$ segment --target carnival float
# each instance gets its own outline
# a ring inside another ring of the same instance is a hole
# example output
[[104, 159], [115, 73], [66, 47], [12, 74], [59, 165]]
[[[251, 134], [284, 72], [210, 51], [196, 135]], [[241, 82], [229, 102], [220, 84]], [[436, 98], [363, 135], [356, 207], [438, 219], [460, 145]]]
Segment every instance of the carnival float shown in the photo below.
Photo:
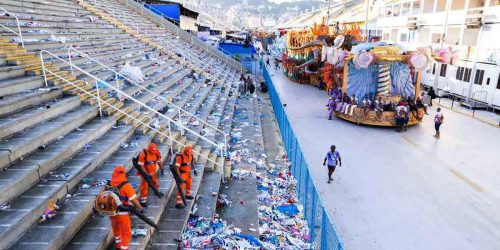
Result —
[[369, 42], [362, 42], [363, 38], [358, 24], [343, 24], [329, 27], [324, 23], [316, 24], [310, 29], [291, 31], [287, 32], [287, 47], [285, 52], [282, 56], [284, 73], [292, 81], [304, 84], [310, 84], [326, 89], [330, 99], [327, 106], [335, 116], [354, 123], [377, 126], [397, 126], [397, 119], [403, 114], [398, 114], [398, 106], [405, 106], [406, 113], [404, 117], [406, 125], [414, 125], [421, 122], [425, 114], [423, 101], [420, 96], [420, 89], [422, 74], [436, 59], [441, 62], [454, 64], [457, 60], [457, 53], [448, 48], [433, 51], [431, 47], [420, 48], [413, 51], [408, 51], [397, 45], [381, 42], [375, 37]]

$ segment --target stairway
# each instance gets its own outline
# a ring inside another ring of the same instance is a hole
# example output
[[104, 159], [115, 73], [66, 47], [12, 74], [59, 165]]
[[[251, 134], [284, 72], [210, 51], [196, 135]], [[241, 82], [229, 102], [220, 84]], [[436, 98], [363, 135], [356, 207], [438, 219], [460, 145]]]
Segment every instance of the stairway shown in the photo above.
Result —
[[[18, 15], [25, 42], [24, 49], [15, 42], [16, 36], [0, 29], [0, 170], [0, 203], [10, 204], [9, 208], [0, 212], [0, 249], [11, 248], [16, 249], [105, 248], [111, 244], [110, 229], [107, 218], [92, 215], [93, 198], [99, 190], [100, 186], [82, 187], [83, 181], [91, 178], [99, 182], [108, 178], [113, 168], [120, 163], [131, 169], [130, 162], [131, 157], [153, 140], [160, 144], [160, 148], [168, 161], [170, 146], [170, 139], [195, 146], [195, 151], [219, 163], [224, 160], [212, 146], [172, 125], [172, 137], [168, 138], [167, 122], [136, 103], [121, 98], [108, 88], [99, 88], [99, 94], [107, 103], [101, 103], [102, 117], [99, 111], [99, 102], [89, 94], [97, 94], [92, 78], [78, 70], [71, 70], [66, 64], [44, 52], [44, 60], [46, 68], [55, 73], [47, 75], [47, 87], [44, 80], [39, 54], [41, 50], [46, 50], [68, 61], [68, 45], [75, 47], [118, 71], [125, 62], [131, 62], [140, 68], [146, 76], [142, 86], [208, 121], [216, 121], [234, 110], [234, 95], [238, 76], [235, 70], [226, 65], [217, 65], [224, 83], [211, 82], [202, 74], [195, 74], [169, 55], [125, 32], [70, 0], [54, 0], [41, 2], [34, 0], [6, 0], [1, 2], [0, 6]], [[98, 64], [76, 55], [69, 55], [75, 65], [110, 83], [118, 83], [122, 91], [161, 112], [171, 119], [181, 121], [191, 129], [200, 132], [208, 129], [196, 124], [188, 117], [178, 115], [176, 108], [122, 79], [115, 79], [113, 73]], [[164, 200], [150, 197], [152, 206], [147, 215], [159, 222], [168, 209], [168, 203], [173, 196], [174, 186], [168, 173], [160, 183], [166, 196]], [[61, 204], [55, 219], [39, 223], [40, 217], [51, 200]], [[145, 248], [154, 232], [150, 231], [146, 237], [133, 238], [137, 248]], [[197, 162], [198, 169], [223, 171], [200, 157]], [[1, 16], [0, 24], [17, 28], [12, 16]], [[213, 131], [206, 136], [220, 142], [222, 135]], [[173, 149], [178, 150], [183, 149], [180, 144], [174, 142]], [[86, 237], [103, 236], [91, 242]], [[134, 225], [145, 226], [134, 217]], [[139, 180], [131, 175], [131, 181], [137, 184]], [[204, 171], [200, 171], [199, 182]], [[65, 43], [57, 40], [66, 39]]]

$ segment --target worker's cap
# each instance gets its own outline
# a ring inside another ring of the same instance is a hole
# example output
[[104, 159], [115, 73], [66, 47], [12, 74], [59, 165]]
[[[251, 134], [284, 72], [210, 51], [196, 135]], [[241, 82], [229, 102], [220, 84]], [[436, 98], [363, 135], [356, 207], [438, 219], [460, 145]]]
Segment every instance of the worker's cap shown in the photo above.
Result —
[[192, 152], [192, 147], [193, 146], [190, 145], [186, 146], [184, 152], [187, 154], [191, 154]]
[[149, 143], [148, 151], [151, 153], [157, 153], [159, 152], [158, 147], [155, 143], [151, 143], [150, 145]]
[[117, 179], [126, 177], [126, 174], [127, 172], [124, 166], [118, 165], [120, 166], [115, 167], [112, 174], [112, 179]]
[[331, 148], [335, 148], [336, 146], [335, 145], [331, 145]]

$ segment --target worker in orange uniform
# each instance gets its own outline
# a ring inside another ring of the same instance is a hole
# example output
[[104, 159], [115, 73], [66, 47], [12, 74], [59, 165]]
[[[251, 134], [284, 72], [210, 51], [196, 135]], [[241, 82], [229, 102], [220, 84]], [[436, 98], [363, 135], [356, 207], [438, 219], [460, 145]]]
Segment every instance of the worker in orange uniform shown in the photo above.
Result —
[[[163, 164], [161, 160], [161, 155], [158, 149], [158, 146], [154, 143], [150, 143], [147, 149], [144, 149], [139, 156], [138, 165], [143, 168], [144, 172], [150, 175], [153, 183], [156, 189], [159, 189], [158, 175], [157, 177], [158, 170], [163, 169]], [[149, 186], [147, 181], [141, 176], [142, 181], [140, 187], [140, 202], [142, 206], [147, 206], [148, 194]]]
[[[190, 172], [191, 170], [191, 166], [194, 165], [193, 161], [192, 146], [187, 145], [182, 153], [176, 155], [175, 164], [175, 170], [180, 177], [182, 182], [181, 187], [182, 191], [185, 192], [185, 197], [188, 199], [193, 199], [191, 192], [192, 180]], [[176, 200], [176, 208], [184, 208], [181, 195], [178, 189]]]
[[[128, 181], [126, 174], [126, 170], [123, 166], [119, 166], [114, 169], [109, 185], [112, 187], [118, 189], [119, 196], [120, 200], [124, 205], [129, 205], [130, 201], [139, 211], [145, 212], [143, 208], [138, 201], [137, 196], [132, 185]], [[114, 215], [110, 216], [111, 226], [112, 226], [115, 242], [116, 249], [129, 249], [129, 244], [131, 240], [132, 235], [131, 230], [131, 223], [130, 212], [119, 211]]]

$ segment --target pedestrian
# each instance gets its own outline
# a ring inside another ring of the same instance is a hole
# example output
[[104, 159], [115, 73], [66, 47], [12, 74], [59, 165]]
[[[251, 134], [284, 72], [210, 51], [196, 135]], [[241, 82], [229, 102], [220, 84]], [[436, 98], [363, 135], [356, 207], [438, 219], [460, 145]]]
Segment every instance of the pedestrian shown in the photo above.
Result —
[[270, 64], [270, 59], [268, 58], [266, 58], [266, 67], [270, 66], [268, 67], [272, 66]]
[[[159, 185], [158, 178], [157, 174], [160, 169], [163, 169], [163, 164], [161, 160], [161, 155], [158, 149], [158, 146], [154, 143], [150, 143], [148, 148], [143, 150], [140, 154], [138, 160], [138, 164], [143, 170], [150, 178], [155, 188], [159, 190]], [[147, 207], [149, 185], [145, 178], [141, 175], [140, 194], [140, 202], [142, 206]]]
[[275, 64], [275, 70], [280, 69], [279, 62], [278, 58], [277, 60], [276, 58], [274, 62]]
[[444, 116], [441, 112], [441, 108], [437, 108], [437, 112], [434, 119], [435, 127], [435, 133], [434, 137], [438, 139], [440, 138], [440, 127], [444, 121]]
[[330, 98], [328, 104], [327, 103], [328, 111], [329, 111], [328, 114], [328, 120], [332, 120], [332, 118], [336, 108], [336, 102], [334, 98], [332, 98], [334, 97]]
[[265, 81], [261, 81], [260, 86], [260, 90], [262, 93], [266, 93], [268, 92], [268, 88]]
[[253, 94], [256, 88], [254, 84], [252, 84], [254, 83], [250, 81], [249, 86], [249, 90], [250, 94]]
[[404, 128], [405, 131], [406, 130], [405, 123], [405, 121], [407, 113], [407, 109], [404, 102], [402, 101], [400, 101], [397, 106], [395, 110], [396, 112], [396, 119], [395, 117], [396, 123], [396, 132], [402, 132]]
[[430, 87], [430, 88], [427, 93], [428, 96], [430, 96], [430, 102], [429, 106], [432, 106], [433, 99], [437, 98], [436, 97], [436, 94], [433, 88], [434, 87]]
[[250, 92], [250, 89], [253, 84], [250, 76], [251, 75], [247, 76], [246, 82], [245, 93]]
[[341, 157], [338, 151], [336, 151], [336, 146], [334, 145], [332, 145], [329, 152], [326, 155], [324, 159], [323, 166], [327, 165], [328, 169], [328, 183], [331, 183], [332, 179], [333, 180], [332, 176], [334, 172], [337, 165], [339, 165], [341, 168], [342, 163], [341, 162]]
[[238, 85], [238, 91], [240, 95], [243, 95], [245, 92], [245, 81], [240, 81], [240, 83]]

